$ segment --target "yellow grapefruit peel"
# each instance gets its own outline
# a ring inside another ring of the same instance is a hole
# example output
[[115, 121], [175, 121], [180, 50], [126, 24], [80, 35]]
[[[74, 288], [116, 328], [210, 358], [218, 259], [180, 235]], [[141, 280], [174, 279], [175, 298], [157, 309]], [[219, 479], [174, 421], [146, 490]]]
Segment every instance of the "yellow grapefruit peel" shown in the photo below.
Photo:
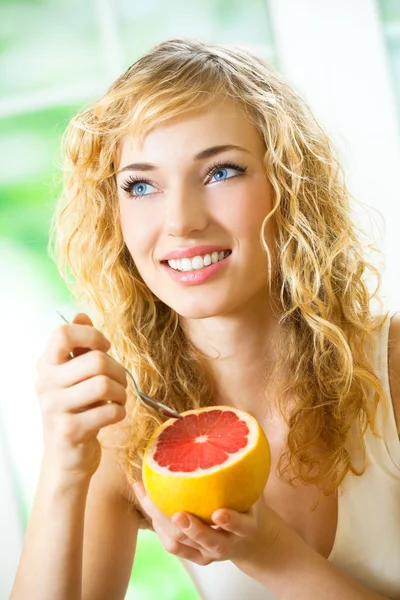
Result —
[[155, 452], [159, 435], [177, 419], [170, 419], [158, 427], [149, 441], [145, 451], [143, 462], [143, 483], [150, 500], [167, 516], [172, 517], [176, 512], [183, 511], [193, 514], [207, 523], [212, 524], [211, 516], [218, 508], [229, 508], [239, 512], [246, 512], [261, 495], [267, 481], [270, 469], [270, 448], [265, 433], [252, 415], [233, 407], [221, 406], [214, 406], [183, 412], [182, 417], [207, 410], [230, 410], [237, 414], [241, 420], [245, 421], [253, 435], [252, 443], [237, 453], [242, 456], [234, 460], [235, 455], [230, 455], [230, 463], [218, 465], [210, 469], [200, 469], [194, 473], [174, 472], [164, 468], [158, 468], [152, 456]]

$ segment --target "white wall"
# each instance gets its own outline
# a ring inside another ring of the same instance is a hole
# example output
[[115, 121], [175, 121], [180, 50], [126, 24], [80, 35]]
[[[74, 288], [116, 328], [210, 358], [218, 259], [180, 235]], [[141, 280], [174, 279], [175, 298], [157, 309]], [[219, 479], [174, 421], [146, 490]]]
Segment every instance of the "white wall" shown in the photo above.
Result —
[[[381, 211], [386, 221], [386, 230], [380, 247], [387, 258], [382, 290], [387, 304], [400, 309], [400, 269], [398, 260], [399, 248], [400, 195], [399, 191], [400, 155], [399, 121], [395, 109], [394, 90], [388, 67], [386, 50], [376, 0], [268, 0], [273, 25], [276, 49], [281, 70], [306, 100], [323, 126], [331, 135], [341, 153], [350, 191], [359, 200]], [[381, 230], [380, 217], [372, 214]], [[369, 224], [364, 218], [360, 222], [364, 228]]]

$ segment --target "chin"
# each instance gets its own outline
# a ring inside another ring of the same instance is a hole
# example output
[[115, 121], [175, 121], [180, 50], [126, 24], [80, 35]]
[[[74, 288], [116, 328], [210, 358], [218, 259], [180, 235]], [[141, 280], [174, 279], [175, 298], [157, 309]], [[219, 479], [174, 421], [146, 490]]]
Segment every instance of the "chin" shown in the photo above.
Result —
[[162, 301], [169, 306], [181, 317], [187, 319], [206, 319], [214, 317], [219, 317], [223, 315], [228, 314], [235, 309], [231, 299], [226, 297], [217, 299], [215, 293], [214, 295], [210, 294], [202, 294], [197, 298], [181, 298], [179, 302], [176, 298], [166, 298]]
[[214, 310], [216, 309], [211, 310], [199, 309], [189, 309], [179, 308], [172, 307], [177, 313], [181, 317], [187, 319], [191, 319], [195, 320], [200, 319], [205, 319], [217, 316], [220, 316], [221, 312]]

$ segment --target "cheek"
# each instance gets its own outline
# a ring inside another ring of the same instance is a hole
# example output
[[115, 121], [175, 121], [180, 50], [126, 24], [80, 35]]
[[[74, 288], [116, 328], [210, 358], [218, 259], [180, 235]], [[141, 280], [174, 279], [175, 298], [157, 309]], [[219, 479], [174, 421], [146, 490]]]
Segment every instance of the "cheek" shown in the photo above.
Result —
[[272, 209], [272, 190], [267, 182], [255, 179], [250, 182], [237, 188], [234, 194], [231, 195], [229, 201], [229, 211], [225, 211], [225, 220], [229, 219], [230, 228], [236, 233], [238, 237], [247, 235], [256, 236], [254, 240], [259, 241], [259, 235], [263, 221]]
[[134, 259], [136, 258], [140, 260], [140, 256], [148, 254], [147, 250], [153, 245], [155, 236], [156, 226], [153, 212], [143, 208], [133, 206], [130, 204], [120, 206], [120, 218], [122, 234], [125, 242]]

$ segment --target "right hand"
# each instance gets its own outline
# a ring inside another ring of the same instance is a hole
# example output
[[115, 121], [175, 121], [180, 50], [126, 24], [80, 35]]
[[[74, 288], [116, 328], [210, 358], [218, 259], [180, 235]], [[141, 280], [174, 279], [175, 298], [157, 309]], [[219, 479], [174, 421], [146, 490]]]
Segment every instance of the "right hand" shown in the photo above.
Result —
[[[89, 480], [100, 464], [101, 454], [101, 447], [97, 437], [100, 429], [123, 420], [126, 415], [125, 409], [127, 380], [124, 368], [117, 362], [105, 353], [110, 349], [110, 342], [96, 329], [88, 316], [84, 313], [77, 314], [72, 323], [59, 326], [52, 334], [45, 350], [37, 364], [38, 377], [36, 383], [36, 393], [40, 402], [42, 416], [44, 443], [44, 453], [43, 460], [48, 471], [58, 478], [80, 479]], [[74, 358], [69, 355], [72, 351]]]

